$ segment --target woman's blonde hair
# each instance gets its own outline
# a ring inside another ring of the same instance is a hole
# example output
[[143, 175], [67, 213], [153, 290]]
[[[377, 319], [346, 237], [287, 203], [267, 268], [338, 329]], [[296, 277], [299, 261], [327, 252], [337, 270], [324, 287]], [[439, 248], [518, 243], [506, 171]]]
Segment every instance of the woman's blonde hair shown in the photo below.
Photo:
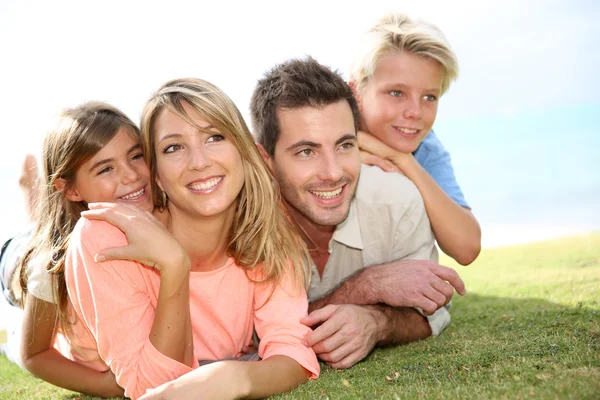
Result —
[[[184, 109], [184, 104], [190, 105], [201, 118], [231, 141], [240, 153], [244, 167], [244, 184], [237, 200], [237, 206], [230, 232], [227, 251], [236, 261], [237, 265], [245, 269], [247, 274], [252, 271], [252, 276], [259, 277], [261, 282], [279, 283], [285, 274], [290, 273], [297, 289], [304, 289], [308, 282], [308, 264], [309, 256], [303, 241], [296, 232], [284, 211], [277, 184], [260, 155], [249, 130], [241, 114], [231, 99], [215, 85], [200, 79], [187, 78], [169, 81], [159, 88], [147, 102], [142, 113], [141, 126], [144, 149], [152, 176], [151, 180], [155, 207], [166, 208], [165, 197], [156, 182], [157, 166], [155, 144], [155, 124], [158, 117], [164, 109], [174, 113], [199, 130], [206, 132]], [[259, 271], [254, 269], [260, 265]]]
[[[76, 107], [64, 110], [59, 114], [57, 126], [45, 136], [42, 155], [43, 167], [43, 181], [41, 186], [39, 199], [35, 212], [36, 227], [29, 245], [21, 261], [20, 270], [21, 301], [24, 305], [27, 288], [27, 263], [43, 260], [46, 269], [51, 274], [54, 300], [58, 307], [59, 322], [64, 334], [68, 332], [67, 312], [68, 300], [66, 284], [64, 275], [66, 251], [71, 233], [82, 212], [88, 208], [85, 202], [75, 202], [66, 198], [65, 193], [75, 182], [77, 172], [81, 166], [111, 141], [120, 129], [124, 128], [134, 136], [140, 138], [139, 129], [126, 115], [116, 108], [103, 102], [88, 102]], [[65, 180], [65, 188], [61, 191], [57, 187], [58, 178]]]
[[444, 68], [444, 75], [441, 90], [441, 94], [445, 93], [452, 82], [458, 77], [459, 68], [457, 59], [442, 31], [434, 25], [427, 22], [410, 19], [407, 15], [400, 13], [389, 13], [379, 20], [363, 37], [359, 46], [359, 54], [352, 66], [350, 73], [350, 80], [355, 82], [356, 88], [359, 92], [362, 91], [374, 73], [381, 58], [389, 53], [396, 53], [407, 52], [436, 61]]

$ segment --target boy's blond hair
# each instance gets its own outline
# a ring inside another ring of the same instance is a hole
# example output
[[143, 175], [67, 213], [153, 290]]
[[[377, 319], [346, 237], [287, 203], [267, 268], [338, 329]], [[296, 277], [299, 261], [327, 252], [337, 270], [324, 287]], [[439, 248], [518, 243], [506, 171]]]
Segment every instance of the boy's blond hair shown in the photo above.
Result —
[[444, 75], [441, 90], [441, 94], [445, 93], [452, 82], [458, 77], [459, 69], [457, 58], [442, 32], [434, 25], [424, 21], [411, 20], [407, 15], [400, 13], [389, 13], [379, 20], [363, 37], [358, 56], [352, 66], [349, 79], [354, 82], [357, 91], [362, 91], [374, 73], [381, 58], [391, 52], [396, 53], [407, 52], [437, 61], [444, 68]]

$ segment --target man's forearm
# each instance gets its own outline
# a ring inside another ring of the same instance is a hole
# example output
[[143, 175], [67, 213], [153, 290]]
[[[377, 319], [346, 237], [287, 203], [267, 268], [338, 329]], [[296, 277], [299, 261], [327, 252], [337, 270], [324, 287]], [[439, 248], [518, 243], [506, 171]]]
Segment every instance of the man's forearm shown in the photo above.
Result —
[[380, 331], [381, 335], [377, 343], [377, 347], [383, 347], [409, 343], [431, 336], [432, 332], [428, 319], [413, 308], [405, 307], [392, 307], [384, 305], [366, 306], [370, 307], [379, 314]]
[[373, 278], [376, 273], [377, 266], [365, 268], [352, 275], [345, 280], [337, 287], [321, 298], [314, 301], [309, 304], [309, 312], [322, 308], [329, 304], [344, 304], [367, 305], [377, 304], [379, 301], [376, 295], [379, 289], [378, 284]]

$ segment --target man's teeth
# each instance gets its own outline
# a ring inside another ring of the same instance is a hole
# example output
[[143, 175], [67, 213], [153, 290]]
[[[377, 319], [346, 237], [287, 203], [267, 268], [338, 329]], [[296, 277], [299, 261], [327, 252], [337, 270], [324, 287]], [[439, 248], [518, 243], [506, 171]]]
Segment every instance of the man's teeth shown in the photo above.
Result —
[[193, 190], [207, 190], [214, 187], [215, 186], [222, 180], [222, 177], [216, 177], [218, 178], [213, 178], [205, 182], [192, 184], [188, 185], [189, 188]]
[[408, 134], [415, 134], [419, 131], [416, 129], [400, 128], [396, 128], [403, 133]]
[[145, 192], [145, 188], [142, 188], [142, 189], [122, 197], [121, 198], [125, 200], [134, 200], [138, 198], [144, 194]]
[[340, 187], [339, 189], [332, 191], [324, 192], [326, 191], [311, 191], [313, 194], [320, 198], [326, 199], [330, 199], [338, 196], [341, 194], [343, 187]]

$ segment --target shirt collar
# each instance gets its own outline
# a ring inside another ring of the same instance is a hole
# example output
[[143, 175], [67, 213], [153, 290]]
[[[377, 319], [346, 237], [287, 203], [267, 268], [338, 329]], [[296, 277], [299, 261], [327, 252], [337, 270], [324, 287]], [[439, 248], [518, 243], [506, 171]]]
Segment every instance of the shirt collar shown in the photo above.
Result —
[[329, 244], [329, 251], [331, 254], [332, 248], [332, 240], [342, 244], [356, 249], [363, 250], [363, 245], [361, 237], [359, 218], [358, 219], [357, 201], [355, 197], [351, 202], [348, 217], [341, 223], [337, 226], [332, 237], [332, 239]]

